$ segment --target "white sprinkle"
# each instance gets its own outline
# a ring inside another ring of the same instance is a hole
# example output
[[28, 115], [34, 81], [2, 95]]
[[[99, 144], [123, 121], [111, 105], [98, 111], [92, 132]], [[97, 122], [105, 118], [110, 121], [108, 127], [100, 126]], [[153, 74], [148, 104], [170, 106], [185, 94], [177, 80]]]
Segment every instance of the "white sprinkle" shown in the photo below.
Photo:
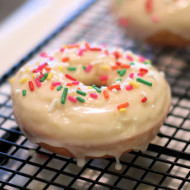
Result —
[[53, 99], [48, 109], [48, 113], [49, 111], [51, 113], [54, 109], [58, 100], [59, 99]]
[[141, 95], [142, 95], [146, 97], [148, 95], [143, 91], [142, 90]]
[[17, 94], [21, 93], [21, 89], [16, 89], [15, 92]]
[[101, 86], [101, 90], [107, 90], [107, 87], [103, 86], [102, 88]]
[[153, 103], [152, 108], [155, 108], [155, 105]]
[[46, 72], [46, 70], [44, 68], [42, 71], [42, 74], [45, 74]]
[[35, 78], [38, 78], [40, 76], [40, 72], [38, 72], [37, 74], [36, 72]]
[[112, 92], [117, 92], [117, 89], [114, 88], [113, 90], [112, 88]]
[[114, 83], [116, 84], [121, 84], [121, 81], [119, 80]]

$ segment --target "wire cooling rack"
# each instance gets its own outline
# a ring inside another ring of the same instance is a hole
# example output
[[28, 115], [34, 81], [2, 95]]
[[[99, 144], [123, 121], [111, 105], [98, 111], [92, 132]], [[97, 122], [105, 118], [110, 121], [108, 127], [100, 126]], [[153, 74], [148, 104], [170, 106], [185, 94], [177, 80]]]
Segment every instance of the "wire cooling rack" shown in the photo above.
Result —
[[[190, 50], [176, 49], [178, 50], [155, 49], [145, 45], [141, 45], [132, 40], [127, 38], [121, 29], [117, 25], [109, 10], [109, 0], [105, 1], [94, 1], [90, 0], [87, 4], [52, 35], [27, 56], [0, 79], [0, 181], [0, 189], [47, 189], [51, 190], [64, 189], [91, 189], [95, 190], [118, 189], [147, 189], [183, 189], [185, 190], [190, 189]], [[75, 159], [54, 154], [45, 150], [40, 147], [29, 142], [19, 130], [13, 116], [12, 103], [10, 97], [10, 86], [7, 79], [22, 65], [41, 51], [52, 49], [65, 43], [72, 43], [84, 40], [91, 42], [105, 43], [112, 46], [118, 45], [126, 49], [131, 49], [136, 52], [150, 58], [160, 70], [164, 71], [172, 89], [173, 98], [169, 114], [158, 135], [157, 139], [150, 144], [147, 151], [143, 152], [132, 152], [121, 156], [122, 170], [116, 171], [114, 165], [116, 160], [112, 159], [90, 159], [86, 161], [86, 165], [82, 168], [77, 167]]]

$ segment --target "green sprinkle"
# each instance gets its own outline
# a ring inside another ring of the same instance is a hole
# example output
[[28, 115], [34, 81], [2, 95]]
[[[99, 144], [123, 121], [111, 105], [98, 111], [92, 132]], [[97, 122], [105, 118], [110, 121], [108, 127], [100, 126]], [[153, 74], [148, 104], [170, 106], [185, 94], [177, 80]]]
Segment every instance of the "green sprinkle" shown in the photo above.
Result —
[[120, 76], [121, 71], [122, 70], [117, 70], [117, 72]]
[[57, 87], [57, 91], [59, 91], [64, 87], [61, 85]]
[[48, 75], [48, 73], [43, 74], [45, 75], [40, 79], [40, 82], [44, 82], [45, 78], [46, 79]]
[[146, 85], [151, 86], [152, 86], [152, 83], [141, 78], [138, 78], [137, 76], [136, 81], [137, 81]]
[[77, 89], [76, 92], [81, 95], [86, 96], [86, 92], [82, 91]]
[[85, 72], [86, 70], [86, 66], [84, 64], [83, 69]]
[[130, 65], [135, 65], [135, 63], [133, 62], [131, 62]]
[[152, 65], [152, 63], [150, 62], [145, 61], [144, 64], [148, 65]]
[[81, 97], [77, 96], [76, 99], [81, 102], [84, 103], [86, 101]]
[[64, 104], [65, 104], [66, 96], [67, 96], [68, 88], [66, 86], [63, 91], [63, 93], [61, 99], [61, 103]]
[[25, 96], [26, 96], [27, 92], [26, 90], [22, 90], [22, 95]]
[[75, 71], [76, 69], [76, 67], [68, 67], [67, 69], [70, 71]]
[[123, 79], [119, 78], [115, 81], [123, 81], [121, 80]]
[[126, 71], [126, 69], [122, 69], [120, 73], [120, 75], [121, 77], [125, 75]]
[[97, 87], [93, 84], [92, 87], [99, 93], [101, 93], [101, 89]]

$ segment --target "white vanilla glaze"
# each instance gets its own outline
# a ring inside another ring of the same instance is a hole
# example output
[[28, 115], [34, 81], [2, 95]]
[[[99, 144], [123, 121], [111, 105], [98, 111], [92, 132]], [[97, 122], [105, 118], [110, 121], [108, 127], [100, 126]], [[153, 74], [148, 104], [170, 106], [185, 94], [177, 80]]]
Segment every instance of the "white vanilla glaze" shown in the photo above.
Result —
[[[35, 143], [45, 143], [54, 147], [63, 147], [69, 150], [75, 157], [79, 159], [79, 164], [84, 163], [85, 156], [100, 157], [107, 155], [113, 156], [119, 160], [119, 156], [125, 151], [134, 150], [144, 150], [150, 141], [154, 139], [164, 119], [167, 114], [170, 103], [170, 89], [164, 77], [151, 65], [150, 61], [129, 51], [125, 52], [121, 49], [117, 48], [110, 50], [105, 47], [101, 47], [100, 51], [94, 51], [90, 50], [82, 43], [76, 48], [65, 48], [63, 52], [59, 50], [41, 57], [25, 65], [17, 72], [12, 83], [12, 93], [11, 93], [15, 118], [19, 126], [28, 139]], [[66, 73], [80, 81], [78, 85], [67, 86], [68, 90], [67, 96], [64, 104], [61, 103], [61, 99], [65, 86], [74, 81], [65, 77]], [[40, 74], [32, 72], [46, 63], [47, 68], [40, 69], [43, 74], [48, 73], [48, 77], [42, 82], [39, 88], [35, 82], [35, 78], [38, 78]], [[90, 85], [94, 84], [101, 86], [100, 77], [105, 76], [109, 77], [99, 93]], [[57, 85], [54, 90], [50, 89], [54, 82], [61, 82], [63, 88], [57, 92]], [[74, 103], [67, 98], [70, 96], [83, 98], [85, 103], [78, 101]], [[152, 87], [136, 81], [137, 76], [151, 83]], [[120, 76], [117, 71], [121, 70], [121, 66], [128, 66], [124, 75]], [[121, 110], [116, 107], [125, 102], [129, 102], [129, 106]], [[121, 90], [110, 90], [109, 87], [116, 84], [120, 86]], [[78, 87], [84, 92], [86, 92], [86, 97], [75, 92]], [[93, 66], [89, 72], [83, 69], [83, 66], [89, 67], [89, 64]], [[34, 91], [30, 91], [29, 81], [33, 81]], [[75, 71], [68, 71], [69, 66], [76, 67]], [[109, 98], [106, 99], [103, 92], [104, 90], [108, 92]], [[90, 93], [97, 94], [96, 100], [90, 96]], [[65, 57], [69, 57], [69, 61], [61, 62]], [[126, 90], [126, 86], [132, 86], [133, 90]], [[26, 96], [22, 95], [22, 90], [26, 90]], [[142, 98], [147, 98], [146, 102], [142, 102]], [[82, 55], [78, 52], [85, 49]], [[120, 69], [113, 69], [114, 65]], [[143, 69], [148, 72], [142, 74]], [[116, 81], [119, 77], [123, 81]], [[117, 164], [118, 169], [121, 167]]]
[[[123, 26], [127, 26], [127, 30], [128, 34], [136, 38], [143, 39], [147, 39], [147, 38], [164, 31], [170, 32], [183, 38], [190, 41], [190, 23], [189, 19], [190, 15], [190, 0], [113, 0], [112, 8], [114, 12], [121, 21]], [[146, 3], [151, 2], [151, 8], [147, 10]]]

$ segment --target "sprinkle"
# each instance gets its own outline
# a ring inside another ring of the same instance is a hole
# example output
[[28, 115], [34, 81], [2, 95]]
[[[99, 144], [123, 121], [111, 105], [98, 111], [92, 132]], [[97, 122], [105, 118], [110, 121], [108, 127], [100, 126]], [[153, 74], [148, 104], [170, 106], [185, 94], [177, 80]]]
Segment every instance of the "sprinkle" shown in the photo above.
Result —
[[141, 85], [137, 83], [132, 81], [129, 81], [129, 84], [133, 86], [135, 88], [137, 88]]
[[131, 62], [130, 65], [135, 65], [135, 63], [133, 62]]
[[47, 58], [47, 53], [46, 52], [42, 52], [40, 55], [40, 56], [45, 58], [46, 56]]
[[119, 68], [125, 69], [129, 69], [131, 66], [128, 64], [123, 64], [119, 66], [121, 67]]
[[117, 82], [118, 81], [123, 81], [121, 80], [123, 79], [119, 78], [115, 81]]
[[115, 65], [112, 65], [111, 68], [113, 70], [119, 69], [119, 66]]
[[121, 112], [126, 112], [126, 108], [122, 108], [118, 110]]
[[93, 89], [93, 87], [89, 86], [88, 85], [88, 89]]
[[78, 85], [79, 83], [79, 81], [73, 81], [72, 84], [74, 85]]
[[44, 69], [44, 68], [49, 64], [45, 63], [41, 65], [39, 65], [37, 69], [40, 70]]
[[41, 84], [39, 79], [37, 78], [35, 78], [35, 82], [37, 86], [37, 87], [41, 87]]
[[37, 78], [36, 77], [36, 73], [33, 73], [32, 76], [33, 79]]
[[68, 49], [77, 48], [81, 47], [80, 46], [79, 44], [70, 44], [72, 45], [68, 45]]
[[32, 81], [30, 81], [28, 82], [29, 86], [29, 87], [31, 91], [34, 91], [34, 86]]
[[133, 61], [133, 57], [129, 55], [127, 55], [126, 58], [127, 59], [130, 61]]
[[133, 85], [127, 85], [126, 87], [126, 91], [127, 90], [129, 91], [133, 89]]
[[17, 94], [19, 94], [21, 91], [21, 89], [16, 89], [15, 92]]
[[125, 108], [129, 106], [129, 102], [124, 102], [126, 103], [119, 104], [117, 107], [117, 109], [121, 110], [119, 109], [124, 108]]
[[93, 66], [90, 64], [88, 64], [86, 68], [86, 72], [90, 72]]
[[99, 98], [98, 97], [98, 95], [94, 93], [90, 93], [90, 97], [91, 97], [95, 99]]
[[80, 49], [78, 52], [78, 55], [81, 56], [82, 56], [85, 50], [84, 49]]
[[143, 77], [145, 75], [141, 73], [137, 73], [137, 76]]
[[67, 83], [66, 86], [72, 86], [72, 83]]
[[85, 42], [85, 47], [86, 49], [90, 49], [90, 47], [89, 43]]
[[145, 103], [147, 100], [146, 96], [145, 98], [144, 96], [141, 100], [142, 103]]
[[29, 72], [29, 68], [26, 68], [25, 71], [27, 74]]
[[115, 58], [116, 59], [117, 59], [121, 56], [120, 55], [118, 51], [114, 51], [116, 52], [113, 52], [113, 54]]
[[51, 73], [49, 73], [47, 77], [47, 80], [51, 80], [53, 78], [53, 74]]
[[132, 78], [134, 77], [134, 73], [130, 73], [129, 76], [129, 78], [133, 79]]
[[108, 79], [108, 75], [104, 75], [100, 77], [101, 82], [102, 81], [106, 81]]
[[103, 65], [101, 66], [102, 70], [106, 70], [104, 71], [109, 70], [109, 67], [107, 65]]
[[61, 85], [61, 82], [54, 82], [53, 81], [52, 86], [56, 86]]
[[71, 102], [76, 103], [77, 101], [77, 99], [76, 98], [72, 96], [68, 96], [68, 98]]
[[158, 23], [160, 20], [161, 19], [157, 16], [155, 15], [154, 14], [151, 18], [154, 23]]
[[64, 57], [63, 59], [62, 57], [62, 62], [68, 62], [69, 61], [69, 57]]
[[144, 61], [145, 63], [145, 58], [143, 56], [139, 56], [139, 61], [143, 63]]
[[65, 74], [65, 77], [73, 81], [76, 81], [76, 79], [70, 75], [69, 74]]
[[148, 70], [144, 68], [140, 68], [140, 73], [144, 74], [148, 73]]
[[45, 67], [45, 70], [48, 72], [52, 71], [51, 70], [51, 68], [49, 67]]
[[91, 51], [101, 51], [103, 49], [94, 47], [93, 48], [89, 47], [91, 48], [87, 48]]
[[126, 71], [126, 69], [122, 69], [119, 74], [121, 77], [125, 75]]
[[92, 86], [96, 91], [100, 93], [101, 91], [102, 90], [94, 85], [92, 85]]
[[55, 89], [55, 86], [51, 86], [50, 89], [53, 90]]
[[86, 96], [86, 92], [82, 91], [77, 89], [76, 92], [81, 95]]
[[86, 101], [84, 99], [78, 96], [77, 95], [76, 99], [81, 102], [84, 103]]
[[9, 83], [12, 84], [14, 80], [14, 78], [12, 76], [9, 80]]
[[60, 91], [63, 87], [63, 85], [61, 85], [57, 87], [57, 91]]
[[84, 64], [83, 69], [85, 72], [86, 70], [86, 66]]
[[26, 96], [27, 92], [26, 90], [22, 90], [22, 95], [25, 96]]
[[49, 111], [50, 113], [54, 110], [57, 103], [58, 99], [53, 99], [48, 109], [48, 113]]
[[146, 0], [145, 4], [145, 8], [147, 13], [151, 13], [153, 10], [153, 0]]
[[105, 99], [108, 99], [109, 97], [109, 95], [107, 90], [103, 90], [103, 94]]
[[67, 69], [70, 71], [76, 71], [76, 67], [68, 67]]
[[48, 75], [48, 73], [43, 74], [45, 75], [40, 79], [40, 82], [44, 82]]
[[59, 52], [60, 50], [60, 52], [64, 52], [65, 49], [64, 48], [60, 48]]
[[59, 65], [58, 68], [60, 71], [63, 71], [63, 66]]
[[62, 104], [65, 104], [66, 96], [67, 98], [68, 89], [69, 88], [65, 87], [62, 94], [61, 101]]
[[128, 19], [124, 18], [119, 18], [118, 21], [119, 25], [123, 27], [127, 27], [129, 24], [129, 23]]
[[108, 90], [116, 89], [117, 90], [121, 90], [120, 84], [114, 84], [116, 85], [112, 85], [108, 87]]
[[136, 80], [137, 81], [146, 85], [151, 86], [152, 86], [152, 83], [143, 79], [137, 77]]
[[28, 78], [26, 77], [22, 78], [20, 81], [20, 83], [23, 84], [26, 82], [27, 82]]

